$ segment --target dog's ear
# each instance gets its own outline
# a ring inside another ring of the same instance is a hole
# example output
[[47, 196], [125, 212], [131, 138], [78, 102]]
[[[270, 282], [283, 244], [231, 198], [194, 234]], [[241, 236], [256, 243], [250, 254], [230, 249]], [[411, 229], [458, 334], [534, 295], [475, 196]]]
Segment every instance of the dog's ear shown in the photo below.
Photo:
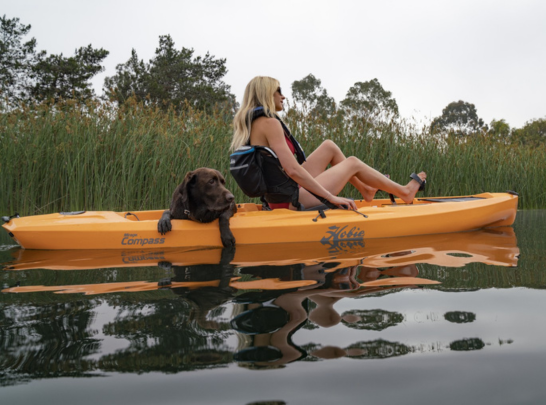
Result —
[[220, 181], [220, 182], [225, 183], [225, 179], [221, 172], [217, 170], [215, 170], [216, 173]]
[[179, 191], [181, 195], [181, 201], [184, 207], [188, 207], [189, 195], [189, 190], [190, 186], [194, 184], [196, 180], [196, 175], [193, 171], [189, 171], [186, 175], [179, 189]]

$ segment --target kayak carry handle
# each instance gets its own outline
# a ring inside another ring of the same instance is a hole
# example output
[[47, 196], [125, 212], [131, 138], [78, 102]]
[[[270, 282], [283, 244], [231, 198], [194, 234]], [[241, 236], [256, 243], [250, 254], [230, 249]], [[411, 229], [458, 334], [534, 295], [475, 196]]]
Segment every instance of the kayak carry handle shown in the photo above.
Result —
[[13, 218], [20, 218], [19, 213], [15, 213], [14, 215], [10, 216], [2, 216], [2, 221], [3, 219], [4, 223], [6, 223], [11, 222], [9, 221]]
[[138, 221], [140, 221], [137, 215], [133, 213], [129, 212], [128, 211], [125, 215], [125, 217], [126, 219], [128, 215], [130, 215], [134, 216], [137, 220]]

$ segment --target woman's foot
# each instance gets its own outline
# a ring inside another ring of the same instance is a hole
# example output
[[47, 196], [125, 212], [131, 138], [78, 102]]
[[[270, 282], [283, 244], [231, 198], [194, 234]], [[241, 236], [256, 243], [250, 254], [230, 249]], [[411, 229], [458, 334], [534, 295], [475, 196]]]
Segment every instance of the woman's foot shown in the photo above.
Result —
[[[417, 181], [413, 179], [403, 188], [405, 188], [407, 192], [404, 196], [398, 196], [406, 203], [412, 203], [415, 196], [421, 186], [421, 184]], [[427, 176], [425, 172], [421, 172], [417, 175], [422, 181], [426, 180]]]

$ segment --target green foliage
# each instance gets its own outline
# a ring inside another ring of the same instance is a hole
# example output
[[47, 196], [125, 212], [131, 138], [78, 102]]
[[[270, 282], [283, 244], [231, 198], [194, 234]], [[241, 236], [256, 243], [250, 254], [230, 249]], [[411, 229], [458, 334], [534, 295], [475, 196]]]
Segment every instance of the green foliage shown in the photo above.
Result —
[[95, 49], [90, 44], [86, 47], [82, 47], [76, 50], [74, 56], [65, 58], [62, 54], [46, 56], [45, 52], [38, 55], [38, 59], [37, 63], [33, 65], [31, 77], [34, 79], [34, 85], [30, 87], [29, 92], [31, 98], [38, 101], [47, 100], [53, 100], [57, 102], [61, 99], [67, 99], [74, 98], [81, 101], [87, 100], [95, 96], [94, 91], [91, 86], [90, 80], [97, 74], [103, 71], [102, 61], [106, 58], [109, 52], [103, 49]]
[[155, 56], [147, 63], [140, 59], [133, 48], [131, 56], [127, 62], [116, 67], [117, 74], [105, 79], [104, 89], [105, 93], [110, 99], [122, 104], [131, 98], [168, 110], [170, 105], [174, 105], [176, 109], [181, 109], [186, 102], [193, 108], [200, 110], [209, 109], [219, 104], [232, 108], [236, 107], [235, 96], [230, 93], [230, 87], [221, 80], [227, 72], [226, 59], [216, 59], [208, 53], [203, 57], [193, 57], [194, 50], [185, 48], [177, 50], [171, 36], [159, 36], [159, 46], [156, 50]]
[[327, 90], [321, 86], [321, 81], [311, 74], [298, 81], [294, 81], [292, 84], [292, 96], [296, 106], [304, 112], [326, 118], [332, 115], [336, 112], [336, 105], [334, 99], [328, 95]]
[[[174, 189], [186, 172], [201, 166], [215, 167], [228, 177], [228, 150], [231, 137], [231, 116], [220, 111], [206, 114], [193, 109], [176, 112], [172, 109], [165, 111], [155, 108], [146, 107], [141, 103], [126, 103], [119, 109], [110, 103], [88, 102], [83, 110], [74, 100], [64, 100], [56, 105], [43, 103], [32, 110], [28, 107], [0, 114], [0, 147], [5, 148], [0, 163], [0, 187], [3, 191], [0, 200], [0, 212], [18, 212], [26, 214], [53, 212], [61, 210], [94, 209], [159, 209], [168, 206]], [[231, 188], [235, 189], [235, 183], [229, 179]]]
[[467, 102], [461, 101], [449, 103], [442, 111], [442, 115], [436, 118], [432, 121], [431, 128], [432, 132], [444, 132], [451, 135], [463, 136], [473, 134], [480, 131], [484, 127], [484, 123], [482, 119], [478, 117], [475, 105]]
[[72, 98], [84, 101], [93, 97], [94, 93], [89, 80], [104, 69], [101, 64], [109, 52], [103, 49], [94, 49], [91, 45], [77, 49], [73, 57], [65, 57], [61, 55], [49, 55], [44, 51], [36, 53], [36, 41], [33, 37], [30, 41], [23, 42], [23, 37], [29, 33], [31, 26], [25, 26], [19, 23], [19, 18], [9, 19], [4, 15], [1, 19], [0, 32], [1, 39], [0, 48], [0, 78], [2, 93], [5, 98], [1, 101], [5, 107], [15, 108], [23, 102], [39, 102], [45, 100], [52, 100], [57, 103], [60, 99], [68, 99]]
[[28, 82], [32, 65], [35, 63], [36, 53], [36, 41], [34, 38], [24, 43], [23, 39], [31, 29], [30, 25], [21, 25], [18, 18], [9, 19], [4, 15], [0, 20], [0, 86], [1, 92], [4, 98], [0, 102], [15, 105], [27, 98], [27, 92]]
[[513, 143], [521, 145], [526, 145], [531, 147], [535, 147], [546, 144], [546, 119], [537, 119], [527, 122], [521, 129], [517, 129], [513, 131], [512, 135], [512, 139]]
[[341, 103], [342, 107], [351, 115], [359, 117], [366, 117], [367, 119], [384, 120], [390, 119], [399, 115], [398, 106], [390, 91], [385, 90], [376, 78], [370, 81], [355, 83], [348, 91], [346, 97]]
[[509, 124], [503, 119], [499, 120], [492, 120], [487, 133], [491, 138], [496, 139], [502, 142], [509, 142], [512, 131]]

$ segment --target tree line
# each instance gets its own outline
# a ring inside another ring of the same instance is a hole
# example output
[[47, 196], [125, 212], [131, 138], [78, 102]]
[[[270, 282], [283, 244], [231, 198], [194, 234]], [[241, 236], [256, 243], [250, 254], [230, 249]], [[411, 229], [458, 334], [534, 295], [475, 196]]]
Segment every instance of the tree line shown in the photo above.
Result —
[[[133, 48], [129, 61], [117, 65], [116, 74], [105, 79], [102, 97], [122, 104], [132, 99], [145, 104], [157, 106], [166, 109], [170, 106], [180, 107], [187, 102], [199, 111], [219, 105], [235, 108], [236, 104], [235, 97], [230, 91], [230, 87], [222, 80], [227, 72], [226, 59], [218, 59], [208, 53], [203, 57], [194, 55], [194, 50], [186, 48], [177, 49], [171, 36], [159, 36], [159, 45], [153, 58], [148, 62], [140, 59]], [[91, 79], [104, 70], [102, 63], [109, 53], [107, 50], [94, 48], [90, 45], [76, 49], [74, 55], [69, 56], [49, 54], [45, 51], [38, 52], [36, 38], [24, 41], [32, 26], [20, 23], [18, 18], [9, 19], [4, 15], [0, 20], [0, 88], [2, 92], [1, 102], [4, 109], [17, 107], [22, 103], [29, 104], [47, 101], [55, 103], [62, 99], [73, 99], [83, 102], [98, 97], [92, 88]]]
[[[216, 58], [208, 53], [204, 56], [197, 56], [193, 49], [183, 47], [178, 49], [170, 35], [160, 36], [154, 57], [147, 62], [139, 58], [134, 48], [127, 62], [116, 65], [116, 74], [105, 79], [101, 96], [96, 95], [90, 80], [105, 69], [102, 64], [109, 53], [106, 49], [96, 49], [90, 45], [76, 49], [73, 56], [49, 54], [45, 51], [38, 51], [36, 38], [25, 40], [32, 26], [21, 24], [18, 18], [9, 18], [4, 15], [0, 20], [0, 107], [5, 111], [22, 105], [45, 102], [56, 103], [60, 100], [73, 99], [83, 103], [92, 99], [102, 98], [115, 102], [119, 105], [134, 101], [166, 110], [172, 108], [179, 110], [187, 106], [199, 110], [207, 110], [220, 107], [234, 112], [238, 105], [229, 85], [224, 82], [224, 77], [227, 73], [226, 59]], [[385, 89], [377, 79], [355, 83], [348, 91], [345, 98], [338, 104], [321, 85], [321, 80], [310, 74], [292, 83], [292, 108], [296, 108], [306, 114], [322, 119], [337, 117], [366, 120], [371, 123], [386, 122], [399, 118], [399, 111], [397, 103], [391, 92]], [[504, 119], [494, 120], [487, 124], [479, 117], [474, 104], [460, 100], [448, 104], [443, 110], [441, 115], [432, 120], [429, 131], [433, 134], [461, 137], [482, 135], [501, 142], [533, 146], [546, 144], [546, 119], [542, 118], [529, 121], [521, 128], [512, 128]]]

